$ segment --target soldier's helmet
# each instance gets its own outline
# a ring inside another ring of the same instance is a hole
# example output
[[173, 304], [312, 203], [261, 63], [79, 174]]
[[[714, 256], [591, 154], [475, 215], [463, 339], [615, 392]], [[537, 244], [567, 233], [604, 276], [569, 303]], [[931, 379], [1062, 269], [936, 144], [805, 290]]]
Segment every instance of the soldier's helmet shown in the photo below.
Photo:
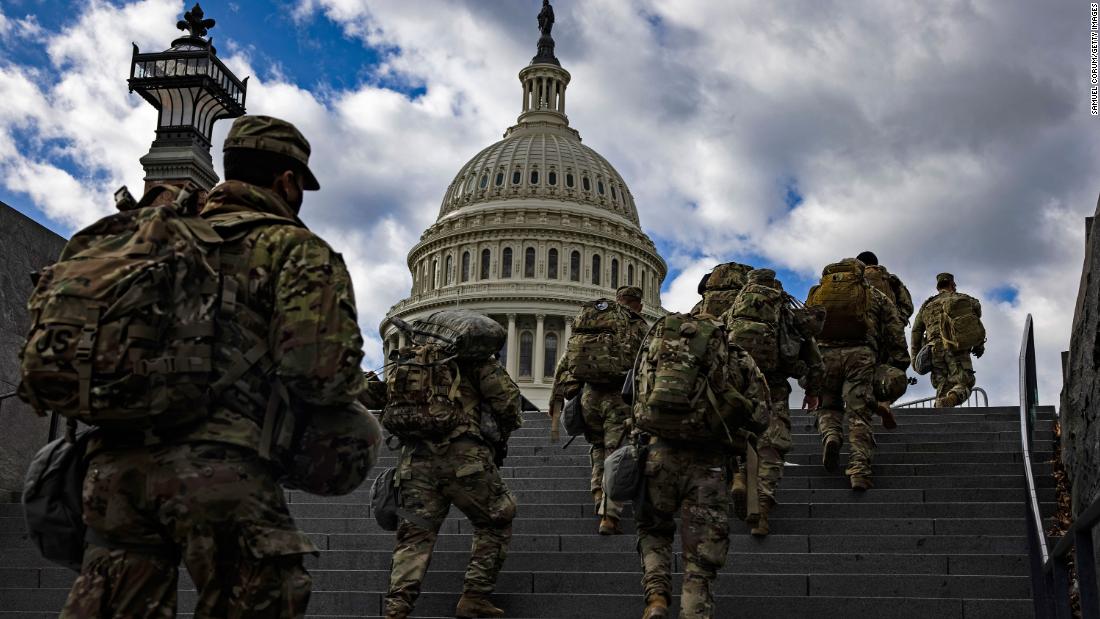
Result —
[[636, 286], [620, 286], [616, 291], [616, 299], [632, 299], [641, 300], [642, 296], [642, 289]]
[[284, 464], [281, 481], [283, 485], [321, 496], [336, 496], [348, 494], [361, 485], [376, 462], [383, 437], [382, 428], [376, 418], [356, 401], [348, 407], [313, 407], [298, 411], [298, 419], [304, 421], [297, 448]]
[[223, 150], [238, 149], [249, 149], [270, 152], [285, 156], [301, 164], [303, 176], [303, 190], [318, 190], [320, 186], [313, 172], [309, 169], [308, 162], [311, 151], [309, 142], [294, 125], [284, 120], [269, 116], [255, 115], [244, 115], [236, 119], [232, 125], [223, 146]]
[[774, 270], [766, 268], [754, 269], [748, 273], [746, 277], [748, 282], [775, 288], [781, 288], [780, 284], [776, 278], [776, 274]]
[[937, 288], [943, 289], [955, 285], [955, 282], [953, 274], [944, 272], [945, 273], [940, 273], [936, 276]]

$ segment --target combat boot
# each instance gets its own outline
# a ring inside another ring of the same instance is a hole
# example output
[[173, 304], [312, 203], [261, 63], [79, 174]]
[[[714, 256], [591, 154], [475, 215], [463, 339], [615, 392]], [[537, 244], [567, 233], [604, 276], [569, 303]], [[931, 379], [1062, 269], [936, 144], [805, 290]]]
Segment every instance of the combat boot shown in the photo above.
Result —
[[862, 492], [873, 488], [873, 483], [870, 475], [851, 475], [850, 480], [851, 488], [856, 491]]
[[746, 474], [741, 471], [737, 471], [734, 475], [731, 487], [732, 503], [735, 516], [740, 520], [745, 521], [748, 514]]
[[831, 473], [837, 471], [840, 448], [840, 438], [831, 436], [826, 439], [823, 448], [822, 463], [824, 468]]
[[756, 523], [750, 531], [751, 535], [759, 537], [764, 537], [768, 535], [770, 531], [768, 521], [770, 510], [776, 502], [772, 499], [767, 497], [761, 497], [759, 508], [759, 518]]
[[887, 429], [895, 429], [897, 426], [897, 421], [888, 403], [884, 402], [879, 402], [876, 411], [882, 420], [883, 427]]
[[489, 618], [497, 618], [504, 617], [504, 611], [491, 603], [486, 594], [468, 593], [463, 593], [457, 605], [454, 617], [464, 619]]
[[619, 519], [608, 516], [603, 516], [600, 521], [598, 531], [600, 535], [608, 536], [609, 535], [619, 535], [623, 533], [619, 523]]
[[946, 396], [936, 402], [937, 407], [950, 408], [957, 406], [961, 403], [958, 394], [955, 392], [949, 392]]
[[660, 594], [647, 597], [647, 605], [643, 613], [642, 619], [667, 619], [668, 615], [668, 608], [669, 602], [667, 598]]

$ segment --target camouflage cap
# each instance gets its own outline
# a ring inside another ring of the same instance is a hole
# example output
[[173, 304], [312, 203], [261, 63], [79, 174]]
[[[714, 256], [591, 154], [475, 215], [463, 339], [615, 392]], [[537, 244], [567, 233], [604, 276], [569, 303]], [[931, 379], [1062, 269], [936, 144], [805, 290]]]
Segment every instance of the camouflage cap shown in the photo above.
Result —
[[284, 120], [268, 116], [256, 115], [245, 115], [235, 119], [224, 142], [223, 151], [236, 148], [260, 150], [284, 155], [302, 164], [302, 170], [305, 176], [303, 180], [303, 190], [318, 190], [320, 186], [315, 176], [309, 168], [308, 163], [311, 150], [309, 142], [294, 125]]
[[945, 287], [955, 285], [954, 276], [950, 273], [943, 272], [945, 273], [938, 273], [936, 277], [937, 287]]
[[626, 299], [631, 298], [641, 300], [642, 296], [642, 289], [636, 286], [621, 286], [616, 291], [616, 298], [621, 298]]
[[776, 273], [773, 269], [761, 268], [759, 269], [754, 269], [747, 274], [747, 281], [754, 282], [771, 281], [776, 279]]

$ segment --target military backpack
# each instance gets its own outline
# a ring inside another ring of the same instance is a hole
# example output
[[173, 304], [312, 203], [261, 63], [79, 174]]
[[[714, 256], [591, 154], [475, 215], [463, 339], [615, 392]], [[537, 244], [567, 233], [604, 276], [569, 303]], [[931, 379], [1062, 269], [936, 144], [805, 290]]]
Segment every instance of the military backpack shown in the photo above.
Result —
[[880, 265], [867, 265], [864, 270], [864, 277], [870, 286], [879, 290], [896, 306], [897, 302], [897, 296], [891, 282], [891, 277], [888, 271]]
[[752, 403], [731, 386], [717, 394], [710, 386], [710, 375], [715, 369], [725, 372], [729, 367], [712, 368], [711, 364], [726, 357], [722, 353], [729, 347], [724, 329], [715, 322], [685, 314], [668, 314], [654, 325], [639, 365], [634, 414], [637, 427], [658, 437], [673, 440], [716, 442], [738, 445], [735, 436], [746, 424], [745, 413], [754, 410]]
[[732, 306], [741, 290], [745, 286], [748, 273], [753, 270], [752, 266], [734, 262], [717, 265], [707, 278], [702, 294], [703, 299], [693, 313], [710, 315], [716, 318], [721, 316]]
[[632, 313], [609, 298], [599, 300], [585, 304], [573, 323], [573, 332], [567, 344], [567, 352], [575, 379], [588, 383], [606, 384], [610, 383], [621, 384], [627, 372], [633, 365], [638, 351], [629, 344], [635, 339], [630, 336]]
[[870, 306], [870, 288], [864, 279], [862, 263], [855, 260], [846, 260], [826, 266], [820, 282], [810, 290], [806, 303], [807, 307], [822, 307], [825, 311], [825, 317], [820, 336], [825, 341], [842, 341], [861, 342], [866, 340], [870, 331], [870, 325], [867, 317]]
[[301, 225], [291, 220], [261, 213], [244, 213], [223, 230], [195, 214], [194, 196], [187, 191], [173, 190], [179, 193], [173, 204], [134, 209], [113, 214], [76, 233], [66, 245], [58, 261], [40, 272], [27, 305], [32, 324], [21, 354], [20, 396], [39, 412], [54, 411], [70, 419], [109, 430], [142, 431], [161, 436], [206, 417], [212, 399], [265, 357], [266, 345], [240, 354], [241, 362], [215, 373], [213, 343], [218, 331], [217, 320], [235, 301], [236, 279], [222, 276], [221, 246], [227, 235], [265, 221]]
[[756, 283], [749, 283], [743, 288], [731, 308], [722, 316], [728, 333], [729, 342], [740, 346], [748, 352], [764, 373], [774, 372], [780, 368], [780, 337], [781, 321], [787, 296], [782, 290]]
[[942, 301], [940, 307], [940, 323], [939, 334], [945, 349], [951, 352], [968, 352], [973, 348], [985, 343], [986, 337], [985, 329], [979, 317], [978, 301], [966, 295], [955, 293], [950, 293], [947, 298]]
[[403, 348], [397, 351], [393, 360], [386, 372], [387, 402], [382, 419], [383, 426], [394, 435], [404, 440], [438, 440], [446, 438], [461, 425], [471, 421], [459, 397], [459, 387], [462, 379], [459, 365], [446, 345], [434, 343]]

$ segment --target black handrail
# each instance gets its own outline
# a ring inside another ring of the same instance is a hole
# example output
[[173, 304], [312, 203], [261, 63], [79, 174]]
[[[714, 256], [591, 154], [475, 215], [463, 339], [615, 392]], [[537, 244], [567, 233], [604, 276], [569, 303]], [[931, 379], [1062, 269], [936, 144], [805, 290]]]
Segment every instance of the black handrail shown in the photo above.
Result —
[[1049, 551], [1032, 468], [1031, 454], [1038, 397], [1033, 324], [1032, 317], [1028, 315], [1025, 324], [1019, 364], [1021, 446], [1026, 484], [1025, 503], [1035, 616], [1039, 619], [1071, 619], [1069, 553], [1075, 549], [1078, 586], [1082, 619], [1100, 619], [1100, 599], [1098, 595], [1093, 547], [1093, 529], [1100, 521], [1100, 497], [1080, 515], [1054, 547], [1053, 553]]

